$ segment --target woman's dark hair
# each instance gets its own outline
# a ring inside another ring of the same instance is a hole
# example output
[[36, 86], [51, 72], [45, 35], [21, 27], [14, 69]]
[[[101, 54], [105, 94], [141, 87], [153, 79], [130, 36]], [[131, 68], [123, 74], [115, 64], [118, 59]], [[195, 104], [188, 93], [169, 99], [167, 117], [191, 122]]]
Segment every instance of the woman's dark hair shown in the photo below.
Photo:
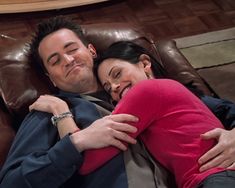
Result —
[[99, 56], [95, 61], [95, 66], [94, 64], [96, 76], [97, 74], [97, 69], [100, 64], [106, 59], [113, 58], [115, 58], [127, 61], [133, 64], [135, 64], [139, 62], [139, 57], [143, 54], [145, 54], [149, 56], [152, 64], [151, 68], [155, 77], [160, 78], [166, 77], [166, 72], [162, 66], [153, 56], [149, 51], [142, 47], [132, 42], [128, 41], [118, 41], [120, 42], [116, 42], [111, 45], [102, 53]]
[[[96, 76], [98, 76], [97, 73], [98, 66], [105, 60], [111, 58], [115, 58], [127, 61], [133, 64], [135, 64], [139, 62], [139, 58], [141, 54], [145, 54], [149, 56], [150, 58], [151, 64], [151, 68], [155, 77], [158, 78], [166, 78], [170, 77], [168, 76], [166, 71], [163, 67], [153, 56], [148, 50], [132, 42], [128, 41], [118, 41], [120, 42], [116, 42], [111, 45], [102, 53], [99, 56], [95, 61], [94, 68]], [[186, 89], [187, 88], [193, 93], [200, 98], [203, 94], [203, 92], [194, 86], [193, 87], [193, 82], [189, 82], [191, 83], [185, 84]]]
[[65, 28], [70, 30], [74, 32], [83, 43], [87, 47], [88, 43], [85, 38], [81, 29], [80, 25], [74, 22], [70, 19], [62, 16], [56, 16], [58, 17], [53, 17], [38, 24], [36, 32], [33, 35], [31, 41], [29, 45], [28, 58], [30, 64], [35, 67], [38, 73], [46, 73], [47, 71], [44, 66], [43, 62], [39, 54], [38, 50], [40, 42], [48, 35], [61, 29]]

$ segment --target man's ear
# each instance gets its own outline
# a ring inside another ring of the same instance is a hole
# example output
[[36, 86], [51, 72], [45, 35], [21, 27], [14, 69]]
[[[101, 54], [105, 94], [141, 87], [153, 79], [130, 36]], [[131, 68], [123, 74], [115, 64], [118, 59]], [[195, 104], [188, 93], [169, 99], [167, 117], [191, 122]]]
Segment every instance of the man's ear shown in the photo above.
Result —
[[88, 49], [90, 52], [93, 58], [96, 58], [97, 57], [97, 53], [95, 48], [92, 44], [88, 44]]

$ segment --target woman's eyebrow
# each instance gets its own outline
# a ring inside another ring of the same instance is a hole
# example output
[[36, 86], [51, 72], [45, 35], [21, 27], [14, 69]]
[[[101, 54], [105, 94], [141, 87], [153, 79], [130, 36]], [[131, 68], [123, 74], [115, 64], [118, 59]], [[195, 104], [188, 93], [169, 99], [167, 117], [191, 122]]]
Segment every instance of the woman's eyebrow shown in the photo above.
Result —
[[115, 70], [116, 66], [113, 66], [110, 70], [108, 74], [108, 76], [110, 76], [114, 68]]

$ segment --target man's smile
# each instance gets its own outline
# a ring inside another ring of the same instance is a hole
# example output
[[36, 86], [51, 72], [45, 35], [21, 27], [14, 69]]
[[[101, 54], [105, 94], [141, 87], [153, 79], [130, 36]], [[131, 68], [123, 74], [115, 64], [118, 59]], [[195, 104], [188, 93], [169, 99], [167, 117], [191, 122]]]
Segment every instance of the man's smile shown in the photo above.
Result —
[[76, 64], [70, 68], [66, 74], [65, 78], [66, 76], [67, 78], [69, 74], [76, 70], [77, 70], [81, 69], [82, 65], [80, 64]]

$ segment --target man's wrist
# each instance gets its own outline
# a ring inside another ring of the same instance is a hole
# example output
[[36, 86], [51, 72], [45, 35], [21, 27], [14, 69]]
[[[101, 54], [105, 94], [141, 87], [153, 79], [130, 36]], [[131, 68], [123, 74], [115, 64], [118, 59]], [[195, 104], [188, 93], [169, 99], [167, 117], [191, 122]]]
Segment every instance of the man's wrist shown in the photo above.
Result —
[[73, 117], [72, 113], [68, 111], [69, 112], [65, 112], [58, 115], [54, 115], [51, 117], [51, 121], [53, 125], [57, 127], [58, 122], [63, 119], [66, 118], [71, 117], [69, 118], [73, 118]]

